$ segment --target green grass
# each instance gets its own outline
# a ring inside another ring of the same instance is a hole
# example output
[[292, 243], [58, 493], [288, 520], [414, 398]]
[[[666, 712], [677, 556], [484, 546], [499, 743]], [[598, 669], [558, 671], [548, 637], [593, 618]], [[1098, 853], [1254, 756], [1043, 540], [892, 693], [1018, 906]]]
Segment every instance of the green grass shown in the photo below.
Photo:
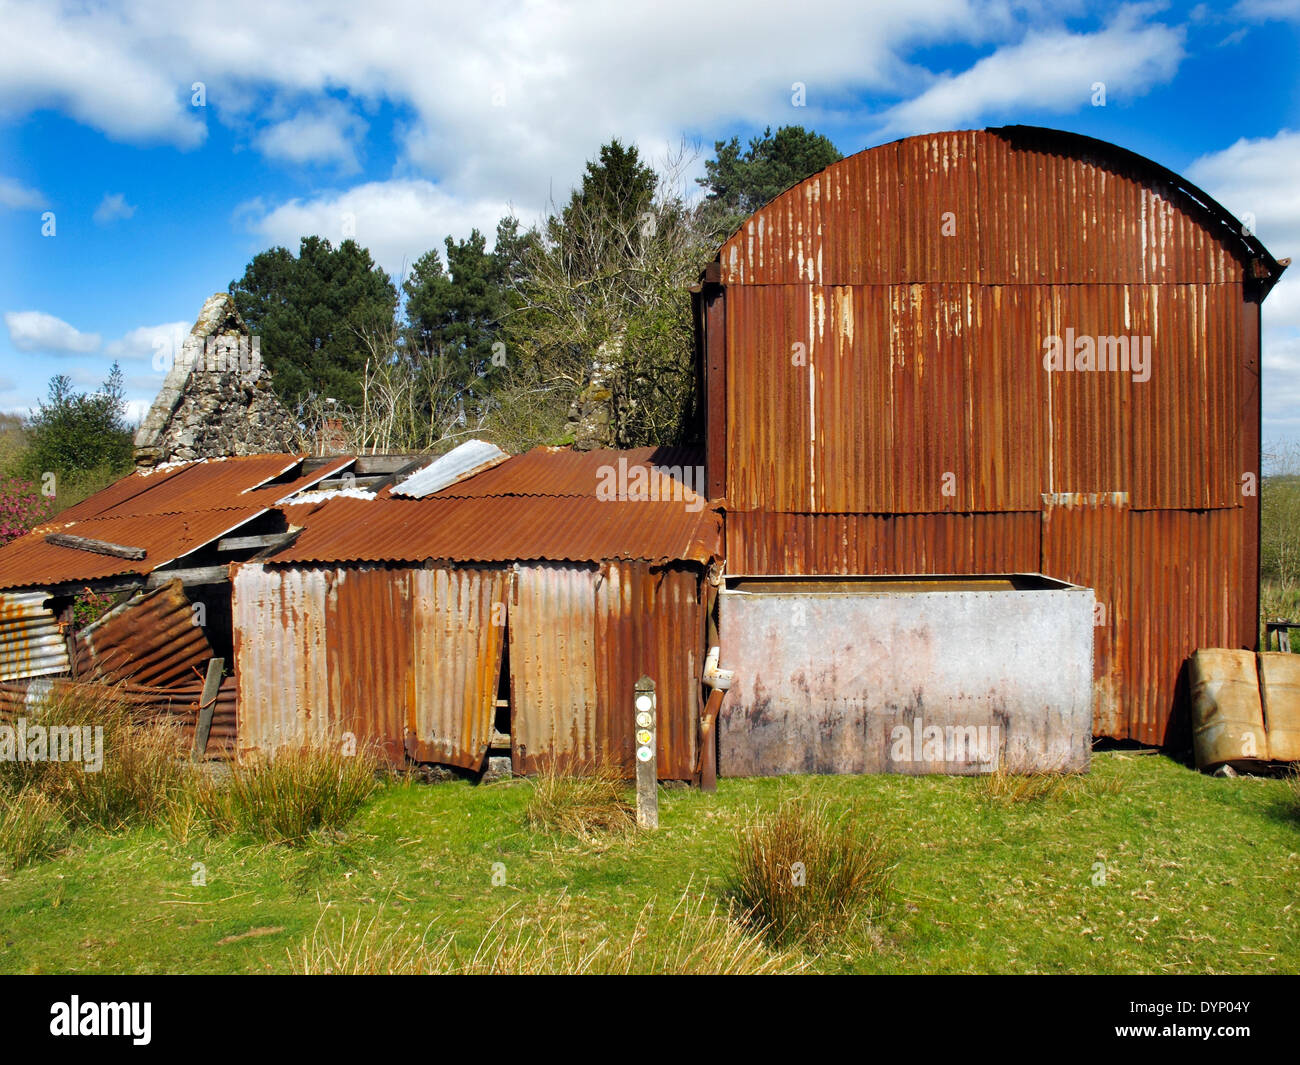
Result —
[[526, 812], [532, 783], [385, 785], [373, 794], [349, 828], [292, 848], [192, 833], [183, 845], [163, 826], [137, 827], [117, 836], [83, 826], [64, 853], [0, 877], [0, 972], [288, 972], [301, 967], [305, 944], [337, 920], [373, 922], [376, 934], [441, 944], [450, 937], [461, 954], [495, 933], [542, 926], [562, 910], [568, 934], [586, 943], [632, 939], [648, 903], [667, 914], [686, 895], [722, 898], [739, 827], [793, 795], [825, 800], [832, 811], [861, 809], [889, 834], [896, 858], [891, 906], [864, 936], [804, 948], [813, 972], [1294, 972], [1300, 969], [1300, 821], [1285, 780], [1207, 778], [1161, 757], [1113, 753], [1096, 756], [1090, 786], [1062, 789], [1030, 802], [992, 802], [975, 779], [880, 777], [721, 781], [716, 796], [678, 789], [661, 792], [661, 829], [586, 845], [574, 838], [529, 829]]

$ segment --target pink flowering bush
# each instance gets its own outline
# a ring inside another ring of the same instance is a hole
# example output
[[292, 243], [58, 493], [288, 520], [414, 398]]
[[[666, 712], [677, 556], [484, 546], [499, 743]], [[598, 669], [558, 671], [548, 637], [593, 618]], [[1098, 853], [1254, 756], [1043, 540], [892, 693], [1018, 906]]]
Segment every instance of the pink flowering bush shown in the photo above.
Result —
[[23, 535], [36, 525], [52, 515], [53, 508], [52, 501], [41, 494], [36, 486], [30, 482], [14, 478], [0, 478], [0, 546]]

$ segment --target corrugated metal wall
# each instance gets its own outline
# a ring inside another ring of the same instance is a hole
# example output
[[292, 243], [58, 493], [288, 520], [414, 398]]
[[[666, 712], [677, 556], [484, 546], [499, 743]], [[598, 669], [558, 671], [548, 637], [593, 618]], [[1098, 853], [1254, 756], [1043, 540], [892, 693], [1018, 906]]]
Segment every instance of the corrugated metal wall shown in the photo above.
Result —
[[[1181, 662], [1198, 645], [1253, 647], [1257, 629], [1258, 496], [1242, 492], [1243, 475], [1259, 473], [1258, 275], [1237, 237], [1171, 174], [1114, 147], [1041, 130], [958, 132], [913, 138], [857, 154], [813, 176], [759, 211], [721, 248], [716, 287], [706, 286], [700, 325], [710, 407], [709, 491], [726, 499], [727, 570], [729, 574], [970, 573], [1033, 570], [1094, 588], [1107, 611], [1097, 631], [1096, 733], [1158, 744], [1170, 738]], [[1064, 337], [1150, 337], [1150, 372], [1048, 372], [1043, 362], [1048, 336]], [[717, 395], [725, 393], [725, 439], [717, 434]], [[1076, 506], [1080, 494], [1102, 494], [1101, 505]]]
[[0, 681], [44, 676], [68, 672], [70, 666], [67, 642], [54, 615], [45, 605], [49, 598], [45, 591], [0, 594]]
[[639, 675], [648, 674], [659, 684], [661, 777], [686, 779], [695, 773], [704, 617], [698, 570], [623, 562], [600, 565], [535, 563], [506, 568], [405, 569], [367, 566], [285, 569], [249, 563], [237, 568], [234, 580], [235, 664], [239, 687], [241, 753], [270, 751], [287, 744], [327, 742], [347, 731], [379, 745], [394, 762], [405, 756], [478, 769], [489, 745], [506, 632], [509, 640], [513, 756], [517, 771], [532, 772], [552, 756], [575, 766], [607, 761], [632, 767], [630, 691]]

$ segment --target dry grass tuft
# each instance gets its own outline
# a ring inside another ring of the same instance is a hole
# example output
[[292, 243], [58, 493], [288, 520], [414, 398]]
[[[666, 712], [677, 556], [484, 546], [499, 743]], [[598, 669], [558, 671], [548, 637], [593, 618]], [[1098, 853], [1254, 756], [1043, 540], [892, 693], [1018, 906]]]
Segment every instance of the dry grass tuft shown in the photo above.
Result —
[[1121, 789], [1118, 779], [1113, 777], [1104, 778], [1093, 774], [1036, 772], [1032, 773], [1014, 773], [1001, 766], [993, 772], [980, 776], [976, 786], [977, 794], [988, 801], [1007, 804], [1029, 803], [1047, 800], [1059, 800], [1076, 801], [1083, 798], [1118, 794]]
[[10, 872], [54, 855], [66, 847], [70, 836], [69, 827], [61, 805], [33, 786], [27, 786], [16, 792], [0, 794], [0, 870]]
[[0, 789], [12, 793], [33, 789], [58, 805], [71, 826], [90, 825], [113, 831], [141, 824], [152, 825], [162, 819], [173, 796], [183, 788], [186, 770], [184, 746], [180, 729], [170, 722], [138, 721], [131, 708], [110, 685], [85, 684], [60, 686], [24, 713], [27, 730], [34, 727], [102, 730], [101, 764], [97, 768], [77, 760], [0, 761]]
[[[378, 786], [379, 754], [364, 748], [348, 755], [340, 742], [323, 746], [282, 749], [271, 759], [236, 765], [225, 781], [196, 775], [191, 778], [187, 795], [179, 799], [173, 818], [173, 828], [186, 833], [197, 815], [214, 835], [242, 834], [275, 843], [295, 844], [304, 841], [315, 831], [343, 828]], [[191, 803], [197, 814], [184, 804]]]
[[747, 924], [780, 948], [800, 943], [809, 946], [844, 935], [856, 921], [877, 916], [888, 902], [894, 864], [891, 849], [882, 837], [852, 811], [834, 816], [827, 801], [795, 797], [756, 817], [737, 832], [731, 895]]
[[596, 765], [571, 774], [551, 765], [536, 776], [526, 808], [527, 822], [534, 830], [572, 836], [587, 842], [610, 836], [628, 833], [636, 827], [635, 806], [628, 796], [629, 786], [618, 766]]
[[761, 938], [732, 921], [718, 904], [687, 890], [664, 918], [658, 914], [653, 900], [642, 909], [628, 941], [619, 943], [592, 933], [573, 914], [564, 896], [553, 905], [549, 916], [521, 921], [511, 931], [501, 927], [511, 911], [505, 913], [470, 950], [460, 950], [453, 936], [435, 940], [432, 925], [418, 935], [401, 928], [383, 931], [375, 915], [366, 922], [341, 920], [333, 930], [323, 928], [324, 915], [314, 931], [289, 958], [293, 972], [308, 975], [414, 975], [418, 974], [605, 975], [655, 974], [756, 975], [802, 972], [807, 963], [795, 954], [771, 951]]

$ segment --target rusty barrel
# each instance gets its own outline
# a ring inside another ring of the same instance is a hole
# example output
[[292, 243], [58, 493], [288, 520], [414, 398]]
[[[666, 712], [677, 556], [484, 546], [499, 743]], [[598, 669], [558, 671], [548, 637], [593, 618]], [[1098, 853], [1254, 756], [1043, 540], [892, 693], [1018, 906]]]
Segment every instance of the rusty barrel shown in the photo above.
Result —
[[1264, 652], [1259, 655], [1259, 671], [1262, 706], [1269, 744], [1268, 758], [1275, 761], [1300, 761], [1300, 654], [1277, 652]]
[[1191, 697], [1194, 750], [1198, 768], [1211, 769], [1226, 763], [1238, 764], [1262, 761], [1268, 759], [1268, 741], [1266, 737], [1255, 655], [1252, 651], [1225, 649], [1200, 649], [1192, 655], [1189, 665], [1189, 684]]

